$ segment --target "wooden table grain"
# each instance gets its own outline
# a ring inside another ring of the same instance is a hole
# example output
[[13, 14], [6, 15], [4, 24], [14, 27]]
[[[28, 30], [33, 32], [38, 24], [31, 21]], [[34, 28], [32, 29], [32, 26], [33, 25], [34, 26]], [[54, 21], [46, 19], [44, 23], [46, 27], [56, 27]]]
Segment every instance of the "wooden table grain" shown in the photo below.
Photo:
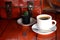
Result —
[[[48, 14], [52, 16], [54, 20], [58, 21], [57, 22], [57, 26], [56, 24], [57, 28], [57, 32], [56, 30], [54, 33], [47, 35], [41, 35], [34, 32], [33, 32], [31, 28], [33, 26], [27, 26], [29, 27], [20, 25], [16, 22], [18, 20], [13, 20], [1, 19], [0, 22], [0, 40], [60, 40], [60, 14], [56, 12], [45, 12], [43, 13]], [[2, 29], [1, 30], [1, 28], [2, 28]]]

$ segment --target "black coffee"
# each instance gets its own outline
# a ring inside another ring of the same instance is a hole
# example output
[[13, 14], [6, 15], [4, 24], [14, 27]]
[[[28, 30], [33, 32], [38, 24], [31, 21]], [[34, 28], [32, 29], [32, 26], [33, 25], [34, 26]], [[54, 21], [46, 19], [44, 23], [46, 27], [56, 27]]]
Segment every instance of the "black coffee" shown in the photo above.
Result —
[[41, 20], [47, 20], [51, 17], [43, 16], [45, 17], [40, 17]]

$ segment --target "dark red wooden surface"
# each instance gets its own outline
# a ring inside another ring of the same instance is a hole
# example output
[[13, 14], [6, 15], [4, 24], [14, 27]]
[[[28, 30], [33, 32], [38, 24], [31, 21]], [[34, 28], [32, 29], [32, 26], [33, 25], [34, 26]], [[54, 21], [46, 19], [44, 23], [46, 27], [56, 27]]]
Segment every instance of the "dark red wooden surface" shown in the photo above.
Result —
[[49, 39], [54, 38], [51, 40], [60, 40], [60, 14], [51, 12], [45, 12], [48, 14], [52, 15], [53, 19], [55, 19], [57, 22], [57, 31], [49, 35], [44, 36], [42, 35], [36, 34], [36, 33], [32, 31], [31, 26], [27, 27], [28, 26], [20, 26], [22, 25], [17, 24], [16, 20], [11, 20], [1, 19], [0, 22], [0, 40], [43, 40], [49, 38]]

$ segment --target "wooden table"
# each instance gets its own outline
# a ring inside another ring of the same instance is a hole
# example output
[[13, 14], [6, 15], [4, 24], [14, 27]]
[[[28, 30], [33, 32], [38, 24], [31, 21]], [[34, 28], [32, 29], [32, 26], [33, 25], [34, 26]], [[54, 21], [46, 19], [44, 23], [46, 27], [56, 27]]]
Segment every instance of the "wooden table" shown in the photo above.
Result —
[[52, 16], [54, 20], [55, 19], [57, 22], [57, 31], [49, 35], [44, 36], [42, 35], [36, 34], [36, 33], [32, 31], [31, 26], [26, 27], [28, 26], [22, 26], [18, 24], [17, 24], [16, 20], [11, 20], [1, 19], [0, 22], [0, 40], [49, 40], [47, 39], [56, 40], [60, 40], [60, 14], [59, 13], [51, 12], [43, 12], [46, 13]]

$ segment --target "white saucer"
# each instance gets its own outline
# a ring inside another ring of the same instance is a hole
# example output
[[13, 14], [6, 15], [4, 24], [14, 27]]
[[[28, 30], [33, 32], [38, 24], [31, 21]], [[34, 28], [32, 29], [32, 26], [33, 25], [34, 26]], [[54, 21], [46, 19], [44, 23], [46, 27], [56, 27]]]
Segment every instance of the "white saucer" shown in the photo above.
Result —
[[36, 21], [35, 19], [31, 17], [30, 20], [30, 24], [23, 24], [22, 22], [22, 18], [19, 18], [17, 21], [17, 23], [23, 26], [29, 26], [37, 22]]
[[36, 33], [44, 35], [50, 34], [56, 31], [57, 27], [55, 26], [51, 28], [49, 29], [51, 30], [42, 30], [37, 27], [37, 24], [35, 24], [32, 26], [32, 30]]

